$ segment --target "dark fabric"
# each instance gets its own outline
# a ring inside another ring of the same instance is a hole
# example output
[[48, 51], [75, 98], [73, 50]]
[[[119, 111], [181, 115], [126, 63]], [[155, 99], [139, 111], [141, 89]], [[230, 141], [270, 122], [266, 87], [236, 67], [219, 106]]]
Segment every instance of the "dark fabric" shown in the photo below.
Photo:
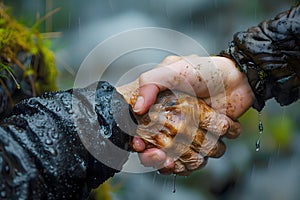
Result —
[[[118, 114], [118, 117], [127, 116], [130, 111], [128, 104], [117, 94], [112, 86], [105, 82], [99, 82], [98, 86], [93, 85], [83, 89], [77, 89], [60, 92], [47, 93], [42, 96], [26, 100], [15, 106], [12, 113], [1, 122], [0, 131], [0, 199], [83, 199], [88, 195], [91, 189], [98, 186], [121, 169], [129, 155], [129, 147], [131, 136], [122, 131], [113, 116]], [[126, 126], [128, 121], [125, 117], [122, 123]]]
[[287, 105], [299, 99], [300, 95], [299, 91], [300, 87], [300, 5], [297, 5], [289, 10], [277, 15], [275, 18], [261, 22], [258, 26], [250, 28], [246, 31], [236, 33], [230, 47], [225, 51], [221, 52], [221, 55], [230, 57], [235, 60], [241, 71], [247, 75], [250, 84], [256, 96], [256, 101], [253, 107], [260, 111], [264, 106], [266, 100], [274, 97], [282, 105]]

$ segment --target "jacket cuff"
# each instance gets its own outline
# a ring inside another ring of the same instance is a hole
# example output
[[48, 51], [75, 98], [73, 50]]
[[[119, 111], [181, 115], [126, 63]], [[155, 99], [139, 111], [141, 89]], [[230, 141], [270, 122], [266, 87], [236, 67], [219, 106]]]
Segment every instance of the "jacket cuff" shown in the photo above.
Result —
[[265, 105], [265, 101], [270, 98], [271, 98], [271, 92], [269, 91], [267, 86], [268, 76], [263, 69], [262, 69], [258, 66], [246, 55], [239, 51], [234, 42], [229, 43], [229, 48], [221, 52], [220, 51], [220, 56], [223, 56], [228, 58], [232, 60], [236, 63], [236, 67], [247, 76], [248, 80], [249, 83], [255, 96], [255, 100], [253, 105], [252, 105], [256, 110], [260, 111], [263, 109]]

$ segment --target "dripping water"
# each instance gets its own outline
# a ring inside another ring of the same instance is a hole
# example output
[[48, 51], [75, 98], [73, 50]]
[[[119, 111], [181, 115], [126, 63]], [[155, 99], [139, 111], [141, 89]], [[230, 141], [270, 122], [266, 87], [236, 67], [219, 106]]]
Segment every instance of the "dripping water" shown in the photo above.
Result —
[[175, 174], [173, 174], [173, 191], [171, 192], [175, 193], [176, 191], [176, 179], [177, 175]]
[[262, 116], [261, 112], [258, 113], [259, 122], [258, 126], [259, 134], [258, 138], [255, 144], [256, 148], [256, 151], [259, 151], [261, 146], [261, 136], [263, 132], [263, 128], [262, 119], [261, 120]]

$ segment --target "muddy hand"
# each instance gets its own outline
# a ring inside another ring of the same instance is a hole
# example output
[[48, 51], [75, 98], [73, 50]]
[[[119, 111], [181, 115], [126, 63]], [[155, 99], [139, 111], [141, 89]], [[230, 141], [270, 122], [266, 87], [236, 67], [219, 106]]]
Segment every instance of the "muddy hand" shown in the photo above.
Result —
[[[187, 175], [193, 171], [200, 168], [206, 164], [208, 157], [220, 157], [224, 153], [226, 148], [221, 139], [223, 137], [236, 138], [240, 132], [240, 127], [239, 123], [233, 121], [223, 114], [219, 114], [206, 105], [204, 101], [180, 92], [172, 92], [168, 90], [160, 93], [155, 103], [146, 114], [136, 116], [138, 121], [137, 134], [143, 139], [145, 147], [146, 150], [140, 153], [140, 159], [145, 166], [154, 166], [159, 169], [161, 173], [172, 173], [180, 175]], [[119, 88], [119, 92], [123, 94], [129, 103], [133, 105], [136, 97], [135, 92], [131, 92], [137, 86], [133, 84], [129, 87]], [[156, 147], [164, 151], [167, 155], [157, 155], [155, 151]], [[138, 148], [132, 147], [138, 151]], [[147, 162], [150, 160], [155, 162]], [[137, 137], [135, 140], [139, 140]], [[153, 157], [149, 159], [152, 155]]]
[[146, 149], [157, 148], [162, 149], [174, 162], [173, 167], [170, 161], [169, 168], [164, 166], [157, 166], [164, 173], [173, 173], [181, 175], [187, 175], [191, 172], [205, 165], [208, 157], [220, 157], [224, 153], [226, 148], [221, 139], [223, 136], [231, 138], [237, 137], [240, 132], [240, 124], [232, 121], [224, 115], [216, 113], [215, 111], [205, 104], [205, 102], [194, 97], [178, 92], [173, 93], [168, 90], [159, 94], [155, 103], [146, 114], [137, 117], [139, 124], [137, 128], [137, 134], [145, 141]]

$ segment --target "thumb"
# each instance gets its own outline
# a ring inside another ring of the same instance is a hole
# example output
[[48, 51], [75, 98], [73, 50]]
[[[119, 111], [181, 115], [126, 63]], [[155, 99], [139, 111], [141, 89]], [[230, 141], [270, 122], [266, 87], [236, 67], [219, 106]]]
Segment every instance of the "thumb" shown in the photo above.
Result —
[[148, 111], [151, 106], [152, 105], [153, 105], [156, 100], [157, 95], [160, 91], [160, 89], [157, 85], [153, 84], [150, 84], [142, 86], [139, 89], [139, 97], [138, 97], [134, 106], [133, 111], [137, 114], [143, 114], [147, 111]]

